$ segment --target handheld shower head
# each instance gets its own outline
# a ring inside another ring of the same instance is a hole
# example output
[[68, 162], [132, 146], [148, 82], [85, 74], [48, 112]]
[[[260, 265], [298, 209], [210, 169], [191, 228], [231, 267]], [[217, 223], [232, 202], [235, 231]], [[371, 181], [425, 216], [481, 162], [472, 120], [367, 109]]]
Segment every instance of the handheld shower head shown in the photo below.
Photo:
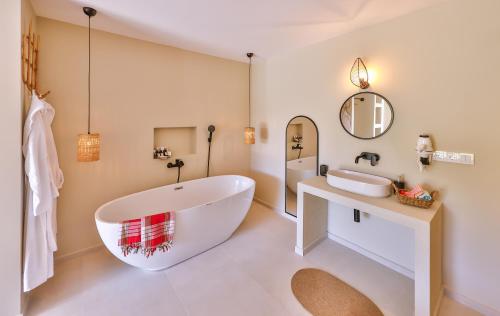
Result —
[[211, 142], [212, 140], [212, 134], [215, 130], [215, 126], [214, 125], [210, 125], [208, 128], [209, 134], [208, 142]]
[[213, 125], [209, 125], [208, 130], [209, 134], [208, 141], [208, 153], [207, 170], [207, 177], [209, 177], [210, 171], [210, 155], [211, 149], [212, 135], [214, 131], [215, 133], [215, 126]]

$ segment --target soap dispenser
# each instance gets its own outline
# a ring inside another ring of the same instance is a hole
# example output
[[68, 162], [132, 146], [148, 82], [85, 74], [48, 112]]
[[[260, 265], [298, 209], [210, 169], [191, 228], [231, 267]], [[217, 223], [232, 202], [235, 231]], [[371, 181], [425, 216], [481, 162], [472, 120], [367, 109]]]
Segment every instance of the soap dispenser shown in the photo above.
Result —
[[401, 189], [405, 189], [405, 186], [404, 175], [399, 175], [397, 180], [394, 180], [394, 185], [397, 187], [395, 188]]

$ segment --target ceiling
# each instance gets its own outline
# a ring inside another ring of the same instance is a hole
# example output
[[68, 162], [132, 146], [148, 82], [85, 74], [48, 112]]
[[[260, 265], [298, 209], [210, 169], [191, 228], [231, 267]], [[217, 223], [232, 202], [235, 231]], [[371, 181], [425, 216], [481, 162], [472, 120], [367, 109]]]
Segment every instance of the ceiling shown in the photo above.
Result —
[[254, 51], [257, 57], [266, 58], [284, 52], [325, 40], [356, 29], [406, 14], [435, 4], [443, 0], [256, 0], [250, 1], [232, 0], [53, 0], [31, 0], [37, 15], [84, 26], [89, 22], [80, 7], [91, 6], [98, 10], [97, 16], [92, 19], [92, 27], [100, 30], [221, 57], [244, 61], [246, 51]]

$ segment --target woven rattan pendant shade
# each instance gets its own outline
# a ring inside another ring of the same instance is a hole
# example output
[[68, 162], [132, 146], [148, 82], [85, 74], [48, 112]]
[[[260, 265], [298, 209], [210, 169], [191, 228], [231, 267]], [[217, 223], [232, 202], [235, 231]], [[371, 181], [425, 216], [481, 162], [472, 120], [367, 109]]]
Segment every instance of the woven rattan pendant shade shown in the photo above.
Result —
[[254, 54], [250, 52], [246, 54], [249, 59], [249, 66], [248, 79], [249, 89], [248, 94], [249, 92], [248, 109], [249, 113], [248, 114], [248, 127], [245, 128], [244, 133], [244, 140], [245, 144], [255, 144], [255, 128], [251, 126], [251, 74], [252, 62], [252, 58]]
[[92, 134], [78, 134], [78, 149], [77, 160], [80, 162], [89, 162], [98, 161], [100, 158], [100, 134], [96, 133]]
[[91, 103], [90, 74], [91, 67], [90, 66], [91, 59], [90, 56], [91, 51], [90, 48], [90, 19], [98, 13], [95, 9], [88, 7], [83, 8], [84, 13], [88, 16], [88, 132], [85, 134], [78, 134], [77, 151], [77, 161], [82, 162], [92, 162], [100, 160], [100, 145], [101, 141], [99, 133], [91, 133], [90, 129], [91, 107], [90, 108]]
[[255, 128], [253, 127], [246, 127], [244, 132], [245, 140], [245, 144], [255, 144]]

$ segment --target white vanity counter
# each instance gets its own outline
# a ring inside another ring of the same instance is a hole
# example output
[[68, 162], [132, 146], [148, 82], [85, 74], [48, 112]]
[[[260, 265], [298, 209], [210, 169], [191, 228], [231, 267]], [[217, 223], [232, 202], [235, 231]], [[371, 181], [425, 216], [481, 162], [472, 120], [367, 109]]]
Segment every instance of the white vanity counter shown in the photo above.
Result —
[[391, 222], [402, 225], [413, 229], [415, 236], [415, 263], [414, 267], [415, 279], [415, 315], [433, 315], [437, 309], [442, 292], [442, 248], [441, 244], [442, 224], [442, 205], [441, 201], [435, 201], [430, 209], [422, 209], [400, 204], [395, 196], [384, 198], [369, 197], [341, 190], [333, 187], [328, 184], [325, 177], [318, 176], [304, 181], [298, 184], [297, 201], [297, 236], [295, 252], [302, 256], [310, 249], [327, 236], [328, 208], [328, 200], [344, 206], [377, 216]]

